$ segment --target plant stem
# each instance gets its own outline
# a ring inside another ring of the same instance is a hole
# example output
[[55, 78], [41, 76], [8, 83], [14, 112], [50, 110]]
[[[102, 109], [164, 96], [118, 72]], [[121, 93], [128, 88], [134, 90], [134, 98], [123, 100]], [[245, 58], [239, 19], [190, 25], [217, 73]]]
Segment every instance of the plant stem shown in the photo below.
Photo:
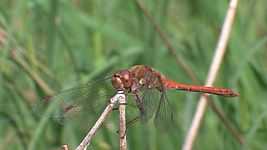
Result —
[[[205, 85], [208, 86], [212, 86], [215, 80], [224, 56], [226, 50], [226, 46], [229, 39], [230, 33], [234, 19], [237, 5], [238, 4], [238, 0], [231, 0], [229, 4], [229, 7], [226, 15], [221, 33], [218, 42], [212, 62], [209, 71], [206, 83]], [[198, 130], [200, 126], [203, 119], [206, 108], [208, 103], [206, 94], [203, 94], [200, 98], [191, 126], [187, 134], [186, 139], [183, 146], [183, 150], [191, 150], [194, 142], [198, 133]]]
[[126, 105], [126, 98], [124, 97], [120, 99], [119, 104], [119, 128], [120, 126], [119, 131], [120, 150], [127, 150], [127, 146], [126, 131], [126, 113], [125, 111], [126, 107], [125, 103]]

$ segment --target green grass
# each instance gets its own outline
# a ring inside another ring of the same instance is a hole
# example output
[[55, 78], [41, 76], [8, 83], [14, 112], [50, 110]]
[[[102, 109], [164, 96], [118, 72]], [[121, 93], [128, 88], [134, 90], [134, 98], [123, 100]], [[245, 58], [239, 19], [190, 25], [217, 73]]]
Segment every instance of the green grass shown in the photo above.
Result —
[[[146, 64], [152, 66], [174, 80], [186, 83], [194, 83], [182, 67], [176, 64], [174, 56], [169, 52], [150, 22], [139, 8], [134, 1], [112, 0], [108, 1], [100, 0], [74, 0], [70, 1], [48, 0], [0, 0], [0, 7], [0, 149], [34, 149], [58, 149], [63, 144], [69, 144], [72, 150], [79, 143], [90, 127], [87, 122], [70, 122], [61, 126], [45, 116], [36, 116], [32, 110], [33, 106], [45, 96], [98, 78], [119, 69], [129, 67], [135, 64]], [[266, 10], [267, 2], [263, 0], [254, 1], [244, 0], [239, 3], [237, 14], [224, 60], [215, 84], [217, 86], [233, 88], [240, 93], [240, 97], [231, 99], [222, 97], [212, 96], [218, 106], [223, 109], [232, 123], [242, 134], [247, 141], [242, 147], [231, 135], [213, 111], [208, 109], [194, 147], [196, 149], [251, 149], [255, 150], [266, 149], [267, 128], [267, 100], [267, 51], [266, 47], [267, 39], [267, 15]], [[179, 58], [202, 84], [204, 83], [228, 4], [224, 1], [201, 0], [203, 1], [173, 0], [162, 1], [156, 0], [146, 0], [142, 2], [161, 29], [166, 34], [169, 41], [174, 47]], [[169, 99], [174, 108], [177, 127], [173, 132], [164, 134], [157, 130], [152, 124], [144, 125], [138, 123], [127, 131], [129, 150], [147, 150], [180, 149], [193, 116], [199, 95], [182, 92], [178, 92], [169, 95]], [[118, 127], [118, 113], [114, 112], [108, 119], [104, 127], [99, 130], [91, 145], [91, 149], [118, 149], [118, 135], [116, 131]], [[46, 114], [51, 114], [53, 105], [46, 110]], [[13, 57], [16, 51], [17, 57]]]

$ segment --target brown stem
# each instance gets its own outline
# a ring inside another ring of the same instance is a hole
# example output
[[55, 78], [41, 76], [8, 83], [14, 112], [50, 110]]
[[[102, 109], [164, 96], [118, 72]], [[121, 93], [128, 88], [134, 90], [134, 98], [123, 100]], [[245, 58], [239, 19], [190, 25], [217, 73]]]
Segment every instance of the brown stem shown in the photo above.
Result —
[[152, 25], [155, 30], [159, 35], [160, 38], [166, 47], [169, 51], [174, 57], [176, 62], [190, 77], [193, 81], [197, 81], [196, 77], [193, 72], [187, 64], [182, 61], [180, 60], [182, 60], [176, 53], [176, 51], [174, 47], [172, 46], [167, 37], [161, 29], [159, 25], [155, 22], [153, 18], [149, 13], [145, 7], [137, 0], [135, 0], [136, 3], [139, 8], [144, 14]]
[[232, 135], [237, 139], [240, 144], [244, 144], [245, 140], [244, 140], [243, 136], [240, 135], [239, 130], [238, 132], [227, 118], [225, 115], [225, 113], [220, 109], [216, 106], [212, 100], [208, 100], [208, 104], [210, 105], [212, 109], [222, 121], [223, 122], [224, 122], [225, 127], [229, 130]]
[[53, 95], [54, 93], [54, 92], [46, 83], [36, 72], [32, 71], [28, 64], [21, 58], [18, 55], [17, 51], [15, 50], [14, 49], [11, 53], [11, 57], [14, 62], [24, 70], [39, 86], [47, 95]]

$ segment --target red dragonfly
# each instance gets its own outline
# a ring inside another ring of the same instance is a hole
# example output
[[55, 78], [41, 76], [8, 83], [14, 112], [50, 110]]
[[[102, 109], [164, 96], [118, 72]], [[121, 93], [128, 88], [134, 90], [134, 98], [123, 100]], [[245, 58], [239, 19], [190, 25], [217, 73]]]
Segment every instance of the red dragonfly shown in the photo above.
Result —
[[[112, 95], [107, 94], [111, 90], [114, 94], [118, 91], [124, 91], [128, 98], [133, 99], [135, 104], [138, 108], [141, 118], [142, 119], [147, 120], [155, 116], [155, 121], [170, 120], [171, 117], [170, 110], [167, 98], [166, 91], [172, 89], [177, 90], [181, 90], [193, 92], [199, 92], [224, 96], [230, 97], [234, 97], [240, 95], [230, 89], [213, 87], [190, 85], [179, 83], [175, 81], [171, 80], [167, 78], [163, 75], [149, 66], [141, 65], [136, 65], [128, 69], [121, 70], [115, 73], [110, 77], [108, 77], [103, 83], [99, 82], [91, 83], [87, 84], [64, 91], [56, 95], [49, 99], [49, 101], [56, 101], [58, 106], [60, 106], [60, 109], [56, 109], [56, 113], [55, 117], [60, 120], [64, 119], [71, 112], [80, 112], [81, 110], [84, 112], [91, 112], [96, 113], [95, 106], [100, 104], [101, 99], [108, 100]], [[88, 118], [88, 113], [85, 113], [86, 117], [84, 118]], [[108, 83], [105, 81], [109, 81]]]

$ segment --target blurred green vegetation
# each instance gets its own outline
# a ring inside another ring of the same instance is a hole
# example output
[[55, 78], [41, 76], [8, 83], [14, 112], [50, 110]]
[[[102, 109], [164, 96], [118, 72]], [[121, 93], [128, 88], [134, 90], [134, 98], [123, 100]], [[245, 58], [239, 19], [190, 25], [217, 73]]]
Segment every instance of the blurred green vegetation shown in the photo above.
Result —
[[[177, 64], [174, 57], [166, 47], [151, 23], [134, 1], [112, 0], [0, 0], [0, 126], [0, 149], [28, 149], [33, 150], [50, 149], [48, 150], [59, 149], [61, 144], [68, 144], [72, 150], [79, 143], [90, 127], [85, 121], [79, 125], [67, 124], [63, 126], [52, 121], [44, 115], [37, 117], [32, 111], [32, 106], [46, 95], [50, 95], [64, 89], [93, 80], [118, 69], [127, 68], [135, 64], [146, 64], [152, 66], [174, 80], [186, 83], [194, 83], [184, 68]], [[215, 114], [209, 108], [206, 115], [195, 145], [194, 149], [217, 150], [232, 149], [251, 149], [255, 150], [266, 149], [267, 129], [267, 46], [267, 0], [242, 0], [239, 5], [226, 55], [215, 84], [217, 86], [233, 88], [241, 94], [239, 98], [227, 98], [212, 96], [215, 102], [226, 114], [233, 124], [244, 136], [246, 143], [241, 146], [232, 136]], [[204, 83], [229, 1], [216, 0], [218, 1], [208, 0], [197, 1], [189, 0], [146, 0], [141, 2], [167, 36], [169, 41], [174, 47], [179, 58], [202, 84]], [[199, 95], [195, 93], [178, 92], [174, 95], [170, 95], [169, 99], [174, 107], [178, 128], [170, 134], [163, 134], [150, 124], [146, 125], [136, 124], [127, 131], [129, 150], [163, 150], [180, 149], [193, 116]], [[118, 113], [113, 113], [93, 139], [91, 149], [118, 149], [118, 136], [116, 132], [118, 123]], [[46, 110], [47, 115], [52, 113]]]

